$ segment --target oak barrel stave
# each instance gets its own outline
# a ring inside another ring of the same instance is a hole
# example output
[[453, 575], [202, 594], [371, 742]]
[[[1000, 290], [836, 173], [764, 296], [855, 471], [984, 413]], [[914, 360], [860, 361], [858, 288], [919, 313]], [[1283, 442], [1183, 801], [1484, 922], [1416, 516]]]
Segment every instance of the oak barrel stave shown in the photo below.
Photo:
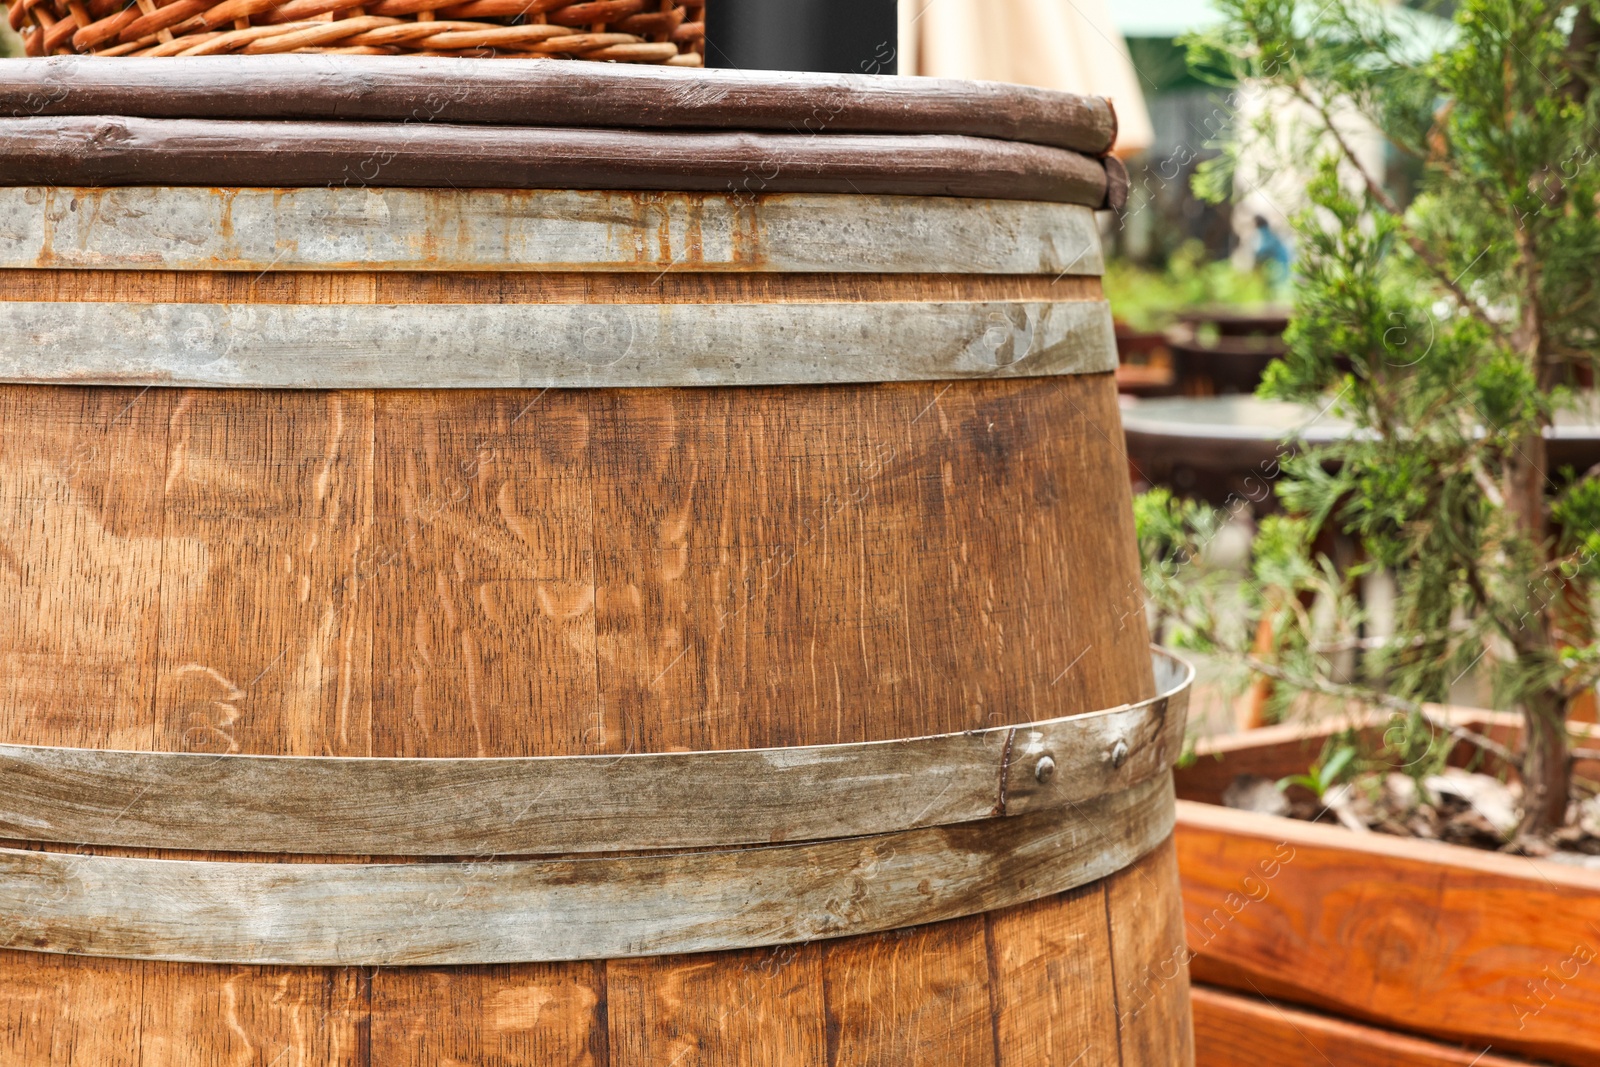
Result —
[[[1118, 417], [1105, 375], [1006, 382], [781, 389], [338, 393], [35, 387], [0, 388], [7, 538], [17, 580], [7, 584], [0, 717], [7, 743], [271, 754], [513, 756], [834, 743], [919, 736], [1104, 708], [1153, 693], [1147, 650], [1135, 612], [1130, 519], [1117, 508], [1121, 473], [1098, 460]], [[1126, 575], [1122, 590], [1100, 588], [1106, 574]]]

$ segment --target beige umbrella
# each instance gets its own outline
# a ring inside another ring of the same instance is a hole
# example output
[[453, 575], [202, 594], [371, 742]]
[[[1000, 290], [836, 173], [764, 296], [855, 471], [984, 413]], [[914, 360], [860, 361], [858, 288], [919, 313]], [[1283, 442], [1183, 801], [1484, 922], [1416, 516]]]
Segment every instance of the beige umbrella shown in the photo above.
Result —
[[1123, 38], [1109, 13], [1107, 0], [900, 0], [899, 71], [921, 75], [1003, 81], [1110, 97], [1120, 120], [1116, 155], [1127, 156], [1148, 148], [1153, 141], [1153, 130], [1138, 79]]

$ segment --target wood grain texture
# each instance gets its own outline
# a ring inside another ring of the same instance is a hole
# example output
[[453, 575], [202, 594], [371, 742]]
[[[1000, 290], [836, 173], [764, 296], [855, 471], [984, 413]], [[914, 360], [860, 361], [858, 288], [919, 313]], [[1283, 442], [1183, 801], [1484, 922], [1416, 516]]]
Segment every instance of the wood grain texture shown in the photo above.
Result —
[[[1096, 594], [1097, 574], [1131, 574], [1136, 565], [1121, 473], [1107, 468], [1117, 415], [1110, 377], [967, 385], [850, 387], [825, 391], [830, 415], [807, 413], [804, 390], [433, 393], [380, 393], [376, 523], [368, 559], [381, 607], [374, 673], [387, 712], [374, 755], [493, 756], [730, 748], [890, 739], [985, 726], [1044, 707], [1089, 709], [1154, 694], [1141, 622], [1125, 612], [1133, 600]], [[537, 723], [505, 701], [456, 699], [469, 680], [476, 691], [537, 694], [542, 711]], [[890, 562], [913, 566], [916, 577], [894, 577]], [[981, 542], [994, 544], [994, 557], [972, 555]]]
[[439, 123], [269, 122], [100, 116], [0, 118], [7, 153], [0, 160], [0, 185], [125, 185], [410, 187], [484, 189], [552, 188], [687, 191], [756, 195], [775, 193], [844, 193], [1049, 201], [1098, 208], [1105, 200], [1109, 181], [1103, 161], [1065, 149], [967, 136], [782, 133], [462, 126]]
[[[1190, 669], [1156, 649], [1160, 694], [1122, 709], [918, 739], [716, 752], [513, 758], [417, 759], [234, 755], [236, 722], [221, 721], [210, 706], [183, 701], [174, 742], [211, 754], [0, 745], [0, 837], [40, 842], [276, 853], [417, 855], [570, 853], [719, 846], [858, 837], [1068, 808], [1167, 775], [1183, 743]], [[321, 669], [320, 704], [332, 705], [297, 719], [320, 721], [319, 736], [298, 738], [279, 728], [293, 748], [347, 750], [363, 732], [370, 712], [368, 687], [351, 685], [350, 649], [324, 641], [298, 654]], [[351, 610], [336, 599], [321, 609], [329, 615]], [[356, 656], [371, 654], [367, 642], [354, 642]]]
[[532, 964], [445, 969], [435, 968], [378, 969], [371, 972], [370, 1057], [363, 1063], [411, 1067], [469, 1064], [473, 1067], [529, 1067], [548, 1064], [564, 1067], [603, 1067], [615, 1061], [608, 1057], [606, 964]]
[[1329, 1063], [1344, 1067], [1524, 1067], [1529, 1061], [1510, 1058], [1481, 1047], [1451, 1046], [1323, 1015], [1287, 1005], [1270, 1003], [1253, 994], [1241, 995], [1198, 984], [1192, 988], [1197, 1067], [1325, 1067]]
[[612, 1023], [609, 1038], [614, 1067], [647, 1067], [658, 1064], [677, 1064], [686, 1067], [757, 1067], [764, 1064], [822, 1065], [828, 1063], [826, 1015], [822, 995], [823, 945], [801, 944], [727, 954], [618, 960], [606, 964]]
[[[1103, 258], [1093, 213], [1088, 207], [1027, 201], [843, 194], [734, 194], [542, 189], [491, 190], [314, 187], [266, 189], [171, 186], [90, 187], [0, 186], [0, 268], [238, 271], [352, 270], [636, 273], [727, 272], [1034, 274], [1066, 279], [1103, 273]], [[500, 284], [514, 293], [518, 280], [501, 278]]]
[[358, 971], [293, 968], [223, 967], [212, 970], [206, 983], [183, 982], [184, 970], [171, 964], [148, 963], [145, 978], [146, 990], [159, 990], [159, 996], [145, 998], [139, 1033], [140, 1064], [149, 1065], [200, 1063], [299, 1063], [330, 1067], [367, 1067], [369, 1060], [366, 1033], [368, 1008], [363, 976]]
[[[163, 500], [163, 544], [194, 547], [162, 554], [162, 589], [179, 590], [207, 579], [203, 596], [163, 598], [159, 676], [155, 697], [155, 748], [172, 752], [353, 756], [370, 755], [371, 600], [355, 561], [372, 523], [374, 403], [371, 393], [283, 393], [264, 395], [225, 391], [191, 391], [173, 405]], [[217, 626], [219, 616], [235, 621], [233, 626]]]
[[4, 459], [0, 493], [0, 609], [7, 624], [0, 628], [0, 719], [6, 736], [81, 747], [150, 748], [154, 740], [152, 710], [156, 682], [163, 557], [167, 553], [195, 564], [168, 596], [190, 593], [205, 550], [193, 540], [167, 544], [162, 526], [170, 418], [174, 393], [133, 389], [61, 390], [44, 397], [26, 390], [0, 389], [0, 453]]
[[1332, 828], [1180, 801], [1178, 840], [1185, 913], [1196, 957], [1192, 964], [1196, 980], [1319, 1008], [1379, 1025], [1577, 1067], [1600, 1063], [1593, 1036], [1600, 999], [1600, 875], [1547, 862], [1378, 835], [1357, 836]]
[[778, 385], [993, 378], [1106, 372], [1116, 359], [1109, 307], [1104, 301], [1050, 302], [643, 304], [255, 304], [59, 302], [0, 302], [0, 381], [296, 389], [423, 388], [580, 388]]
[[1183, 906], [1174, 890], [1179, 880], [1176, 849], [1170, 840], [1107, 882], [1105, 891], [1111, 940], [1121, 1053], [1124, 1064], [1168, 1063], [1186, 1065], [1194, 1062], [1194, 1042], [1189, 993], [1189, 974]]
[[1104, 882], [987, 915], [990, 987], [995, 1033], [996, 1063], [1001, 1067], [1048, 1064], [1081, 1067], [1109, 1067], [1122, 1063], [1117, 1032], [1118, 1022]]
[[964, 1067], [991, 1067], [995, 1061], [994, 1031], [989, 999], [985, 994], [989, 971], [984, 918], [975, 917], [957, 922], [899, 930], [869, 938], [827, 945], [824, 979], [828, 1017], [828, 1064], [832, 1067], [862, 1067], [900, 1063], [960, 1064]]
[[120, 60], [117, 64], [82, 62], [75, 57], [23, 60], [0, 69], [0, 114], [49, 116], [110, 114], [155, 117], [381, 120], [423, 122], [803, 131], [808, 134], [844, 132], [951, 133], [1034, 142], [1099, 154], [1110, 150], [1116, 134], [1116, 116], [1103, 98], [991, 82], [762, 71], [686, 70], [606, 64], [552, 66], [544, 62], [503, 59], [491, 64], [453, 58], [274, 55]]
[[600, 538], [612, 534], [594, 523], [591, 418], [599, 396], [556, 392], [480, 393], [464, 405], [452, 394], [379, 392], [375, 522], [360, 564], [373, 578], [376, 623], [373, 666], [375, 698], [388, 713], [373, 725], [374, 756], [459, 757], [558, 755], [622, 750], [601, 742], [597, 732], [601, 709], [613, 698], [597, 686], [594, 558]]
[[[253, 602], [253, 614], [214, 613], [205, 663], [244, 692], [216, 689], [211, 701], [231, 704], [240, 752], [284, 752], [283, 739], [251, 726], [297, 720], [294, 737], [322, 737], [329, 712], [324, 671], [298, 673], [264, 696], [260, 642], [230, 633], [262, 624], [305, 647], [326, 647], [300, 629], [329, 616], [296, 605], [309, 576], [309, 600], [333, 595], [303, 545], [360, 534], [349, 565], [358, 602], [330, 620], [334, 648], [371, 629], [371, 755], [504, 756], [810, 744], [903, 737], [1029, 720], [1047, 706], [1090, 710], [1152, 695], [1146, 637], [1130, 585], [1137, 577], [1113, 383], [1104, 377], [754, 390], [407, 392], [372, 393], [369, 438], [329, 463], [330, 397], [272, 402], [260, 418], [194, 400], [174, 424], [179, 389], [5, 388], [0, 503], [12, 517], [0, 547], [19, 563], [3, 572], [13, 641], [35, 633], [27, 662], [0, 658], [0, 692], [59, 694], [23, 715], [7, 702], [0, 739], [15, 743], [156, 748], [157, 722], [178, 723], [156, 638], [167, 615], [197, 638], [203, 603]], [[643, 992], [626, 1015], [609, 1002], [592, 963], [467, 969], [385, 968], [370, 979], [372, 1062], [544, 1063], [543, 1050], [561, 1048], [603, 1063], [609, 1034], [634, 1033], [666, 999]], [[0, 957], [0, 994], [13, 998], [45, 963], [68, 963], [48, 997], [32, 1001], [52, 1029], [56, 1063], [99, 1066], [138, 1046], [136, 1025], [109, 1021], [162, 1016], [216, 984], [218, 969], [198, 964], [118, 964], [155, 983], [106, 977], [105, 961], [10, 952]], [[169, 468], [182, 463], [227, 487], [213, 519], [162, 519]], [[205, 565], [222, 537], [250, 543], [257, 523], [276, 531], [285, 554], [235, 554], [235, 571]], [[245, 427], [269, 463], [233, 477], [228, 426]], [[350, 499], [340, 485], [371, 484], [371, 514], [342, 503], [337, 519], [313, 506], [326, 465], [327, 499]], [[245, 1017], [267, 1019], [275, 987], [268, 981], [234, 984]], [[193, 1032], [187, 1064], [214, 1062], [231, 1037]], [[933, 982], [931, 955], [921, 982], [902, 981], [900, 1010], [915, 1014]], [[169, 575], [147, 602], [126, 596], [120, 575]], [[675, 966], [705, 967], [707, 957], [674, 957], [641, 979], [671, 991]], [[0, 1030], [4, 1056], [43, 1040], [32, 1027]], [[699, 989], [750, 988], [737, 960]], [[106, 699], [78, 699], [80, 679], [117, 678]], [[144, 538], [159, 546], [143, 570], [121, 564]], [[97, 622], [125, 600], [140, 625]], [[94, 458], [49, 481], [65, 457], [92, 449]], [[825, 1003], [822, 975], [803, 978], [813, 1006]], [[160, 556], [188, 552], [193, 567], [160, 566]], [[495, 1000], [500, 983], [528, 993]], [[532, 1003], [551, 1005], [531, 1028]]]
[[0, 949], [0, 1062], [19, 1065], [56, 1064], [104, 1065], [108, 1067], [141, 1067], [141, 1057], [142, 1010], [148, 963], [141, 961], [57, 957]]

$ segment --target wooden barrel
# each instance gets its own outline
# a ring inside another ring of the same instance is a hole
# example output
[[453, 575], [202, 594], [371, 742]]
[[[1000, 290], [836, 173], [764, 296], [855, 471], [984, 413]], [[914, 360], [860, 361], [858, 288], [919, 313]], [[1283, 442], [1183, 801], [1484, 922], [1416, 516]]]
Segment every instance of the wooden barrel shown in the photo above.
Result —
[[[862, 82], [676, 72], [619, 72], [618, 92], [674, 76], [650, 122], [682, 140], [655, 171], [638, 164], [638, 131], [539, 131], [442, 114], [426, 153], [399, 116], [468, 68], [448, 62], [274, 57], [225, 63], [10, 64], [0, 80], [0, 124], [33, 146], [0, 162], [0, 611], [0, 1062], [29, 1064], [494, 1065], [1167, 1065], [1193, 1062], [1168, 771], [1183, 736], [1182, 672], [1152, 659], [1143, 615], [1096, 226], [1112, 122], [1103, 102], [976, 87], [943, 128], [932, 102], [962, 99], [948, 83], [908, 102]], [[745, 129], [782, 129], [788, 92], [815, 108], [820, 85], [846, 132], [701, 135], [738, 103]], [[264, 141], [280, 148], [270, 188], [253, 187], [228, 149]], [[562, 83], [509, 62], [484, 65], [532, 100]], [[631, 159], [643, 191], [581, 180]], [[288, 94], [275, 102], [229, 88], [252, 76]], [[373, 158], [375, 185], [338, 181]], [[327, 121], [343, 100], [365, 123]], [[156, 113], [180, 98], [199, 118]]]

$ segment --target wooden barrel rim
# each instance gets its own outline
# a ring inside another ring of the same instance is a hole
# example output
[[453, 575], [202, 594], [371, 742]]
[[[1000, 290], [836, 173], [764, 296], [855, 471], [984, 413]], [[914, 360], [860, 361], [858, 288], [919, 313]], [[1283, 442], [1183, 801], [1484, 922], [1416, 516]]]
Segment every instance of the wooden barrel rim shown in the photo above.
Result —
[[846, 133], [944, 133], [1023, 141], [1099, 154], [1109, 151], [1116, 137], [1116, 117], [1109, 101], [1102, 98], [994, 82], [758, 71], [695, 70], [619, 65], [416, 57], [270, 55], [85, 61], [67, 57], [20, 60], [0, 66], [0, 115], [121, 115], [138, 117], [431, 122], [480, 124], [800, 131], [807, 135]]
[[13, 933], [6, 947], [72, 954], [197, 962], [336, 966], [454, 965], [620, 958], [773, 946], [896, 929], [990, 911], [1060, 893], [1117, 873], [1169, 837], [1174, 821], [1173, 781], [1162, 774], [1131, 788], [1058, 809], [1005, 819], [792, 845], [628, 857], [392, 864], [227, 862], [153, 859], [0, 849], [0, 927]]
[[1166, 773], [1181, 746], [1192, 668], [1163, 650], [1154, 649], [1158, 696], [1112, 709], [992, 729], [868, 743], [677, 753], [460, 759], [225, 755], [0, 745], [0, 837], [27, 841], [196, 850], [418, 856], [565, 853], [737, 845], [866, 836], [1068, 807]]
[[1112, 186], [1104, 162], [1067, 149], [960, 135], [841, 134], [823, 137], [795, 133], [467, 126], [457, 125], [130, 118], [117, 116], [0, 117], [0, 184], [399, 187], [629, 189], [720, 192], [747, 196], [785, 192], [921, 195], [1048, 201], [1103, 207]]

